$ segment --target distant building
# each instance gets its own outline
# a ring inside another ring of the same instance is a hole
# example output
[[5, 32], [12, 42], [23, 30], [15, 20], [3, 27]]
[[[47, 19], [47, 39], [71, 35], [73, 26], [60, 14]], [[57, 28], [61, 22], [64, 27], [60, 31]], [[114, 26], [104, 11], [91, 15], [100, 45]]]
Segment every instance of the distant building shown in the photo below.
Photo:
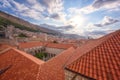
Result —
[[9, 25], [8, 25], [5, 31], [5, 37], [8, 39], [13, 39], [14, 27], [15, 26]]

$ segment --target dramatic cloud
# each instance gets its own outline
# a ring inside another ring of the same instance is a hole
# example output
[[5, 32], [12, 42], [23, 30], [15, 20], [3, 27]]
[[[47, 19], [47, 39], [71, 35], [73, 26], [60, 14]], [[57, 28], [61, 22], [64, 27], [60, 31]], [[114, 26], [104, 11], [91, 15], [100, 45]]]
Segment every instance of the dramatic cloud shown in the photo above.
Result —
[[60, 15], [56, 13], [57, 14], [53, 14], [50, 16], [51, 18], [59, 20], [60, 19]]
[[6, 8], [10, 8], [13, 12], [14, 11], [17, 16], [21, 16], [30, 18], [36, 20], [40, 20], [40, 19], [45, 17], [42, 15], [42, 12], [44, 9], [45, 8], [41, 6], [37, 1], [38, 0], [31, 1], [33, 0], [26, 0], [29, 2], [27, 3], [20, 3], [16, 1], [12, 0], [0, 0], [1, 5], [2, 3], [1, 7], [3, 8], [5, 5]]
[[96, 8], [102, 8], [100, 7], [107, 8], [114, 8], [120, 6], [120, 0], [95, 0], [92, 6]]
[[3, 6], [4, 8], [8, 7], [12, 7], [12, 5], [7, 1], [9, 0], [0, 0], [1, 6], [0, 4], [1, 9]]
[[43, 0], [42, 3], [42, 5], [46, 6], [48, 11], [50, 14], [57, 13], [61, 12], [64, 8], [63, 5], [63, 1], [61, 0]]
[[67, 25], [65, 26], [61, 26], [56, 29], [58, 29], [62, 31], [62, 30], [67, 31], [65, 30], [70, 30], [74, 28], [72, 25]]
[[39, 3], [38, 0], [27, 0], [28, 4], [29, 5], [25, 5], [30, 7], [29, 8], [33, 9], [39, 12], [41, 12], [45, 10], [45, 8], [46, 7], [42, 6], [43, 5]]
[[48, 28], [54, 30], [60, 31], [61, 32], [68, 31], [74, 28], [72, 25], [59, 26], [52, 25], [44, 24], [39, 25], [42, 27]]
[[40, 1], [41, 5], [45, 7], [45, 11], [47, 12], [49, 17], [57, 20], [61, 20], [65, 19], [65, 14], [63, 10], [64, 10], [63, 3], [63, 1], [61, 0], [42, 0]]
[[87, 32], [88, 35], [104, 35], [108, 33], [105, 31], [93, 31], [91, 32]]
[[[4, 11], [13, 15], [18, 16], [28, 21], [39, 25], [45, 23], [47, 25], [41, 25], [42, 26], [51, 29], [56, 30], [61, 32], [72, 33], [84, 36], [89, 36], [87, 35], [96, 36], [103, 35], [107, 32], [104, 31], [111, 30], [115, 30], [119, 29], [120, 15], [120, 0], [81, 0], [23, 0], [0, 0], [0, 10]], [[101, 18], [104, 16], [105, 16], [102, 21]], [[103, 26], [107, 26], [105, 27], [103, 29]], [[49, 25], [48, 25], [47, 24], [51, 24]], [[112, 17], [109, 17], [110, 16]], [[117, 18], [119, 19], [116, 19]]]
[[97, 30], [95, 31], [87, 31], [85, 34], [89, 37], [96, 38], [103, 37], [101, 36], [105, 35], [109, 33], [109, 31], [101, 30]]
[[20, 3], [16, 1], [12, 0], [0, 0], [1, 5], [0, 6], [0, 7], [4, 7], [11, 8], [14, 12], [15, 10], [16, 14], [20, 14], [19, 15], [31, 18], [35, 20], [39, 20], [47, 18], [51, 18], [57, 20], [65, 20], [65, 13], [62, 11], [64, 10], [63, 5], [63, 1], [61, 0], [48, 0], [50, 1], [46, 0], [40, 0], [42, 1], [36, 0], [28, 0], [24, 3]]
[[105, 16], [101, 22], [102, 23], [96, 24], [94, 24], [94, 26], [101, 27], [107, 26], [113, 24], [117, 22], [119, 22], [119, 20], [111, 18], [112, 17]]
[[74, 13], [80, 13], [87, 14], [100, 10], [106, 10], [111, 11], [112, 9], [112, 11], [116, 10], [120, 10], [120, 0], [96, 0], [90, 5], [86, 6], [82, 8], [69, 8], [68, 10], [73, 12]]

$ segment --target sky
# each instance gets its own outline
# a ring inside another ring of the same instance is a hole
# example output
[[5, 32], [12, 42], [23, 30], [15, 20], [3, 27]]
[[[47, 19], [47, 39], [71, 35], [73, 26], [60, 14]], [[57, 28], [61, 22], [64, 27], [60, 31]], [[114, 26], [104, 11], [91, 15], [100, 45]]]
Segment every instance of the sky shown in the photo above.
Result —
[[30, 22], [34, 24], [41, 25], [41, 24], [45, 27], [49, 28], [50, 29], [54, 29], [62, 32], [65, 33], [75, 34], [83, 36], [89, 36], [94, 38], [98, 38], [104, 35], [114, 31], [120, 29], [120, 0], [0, 0], [0, 10], [18, 17]]

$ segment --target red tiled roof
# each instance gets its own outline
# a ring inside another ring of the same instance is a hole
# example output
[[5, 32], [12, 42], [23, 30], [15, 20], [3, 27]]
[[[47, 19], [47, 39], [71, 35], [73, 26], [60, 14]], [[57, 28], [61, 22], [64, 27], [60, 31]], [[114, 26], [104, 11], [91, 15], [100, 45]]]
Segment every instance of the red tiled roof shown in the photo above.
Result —
[[74, 54], [72, 58], [74, 62], [73, 62], [66, 67], [66, 69], [67, 69], [74, 72], [87, 77], [99, 80], [120, 80], [120, 30], [117, 31], [101, 38], [95, 41], [93, 41], [89, 43], [84, 46], [77, 49], [75, 55]]
[[56, 48], [63, 49], [67, 49], [71, 47], [75, 47], [74, 46], [73, 44], [65, 44], [57, 43], [43, 42], [27, 42], [23, 43], [20, 43], [19, 46], [21, 48], [30, 48], [40, 46], [44, 46], [52, 48]]
[[8, 45], [0, 44], [0, 51], [1, 51], [5, 49], [10, 47]]
[[[0, 80], [36, 80], [39, 68], [40, 68], [40, 64], [44, 63], [43, 61], [39, 60], [32, 56], [16, 49], [11, 49], [1, 54], [0, 55]], [[7, 71], [4, 71], [5, 70]]]
[[68, 49], [59, 54], [55, 57], [49, 60], [45, 63], [42, 65], [41, 66], [41, 70], [40, 68], [39, 75], [40, 75], [38, 79], [39, 80], [64, 80], [65, 77], [64, 72], [64, 67], [67, 62], [67, 61], [69, 58], [73, 53], [75, 49], [72, 47]]
[[[110, 78], [115, 80], [119, 80], [120, 78], [120, 61], [120, 30], [116, 32], [101, 38], [97, 40], [90, 41], [86, 44], [83, 45], [75, 50], [73, 47], [70, 48], [64, 51], [53, 58], [44, 63], [43, 61], [39, 60], [32, 56], [16, 49], [14, 48], [8, 50], [0, 54], [0, 80], [10, 80], [8, 79], [16, 80], [20, 80], [18, 79], [25, 80], [63, 80], [65, 79], [64, 70], [65, 66], [67, 65], [66, 69], [91, 78], [101, 80], [99, 79], [105, 80], [103, 79], [107, 79], [109, 80]], [[43, 45], [43, 43], [39, 42], [30, 42], [28, 43], [20, 43], [20, 46], [24, 48], [30, 48], [30, 47]], [[56, 47], [56, 46], [57, 45], [61, 46], [63, 44], [56, 44], [54, 46], [54, 43], [45, 43], [44, 45], [52, 47]], [[1, 74], [2, 69], [4, 73]]]
[[44, 62], [26, 53], [22, 51], [18, 50], [14, 48], [12, 48], [5, 52], [1, 54], [0, 55], [0, 64], [3, 64], [1, 65], [0, 66], [0, 70], [8, 68], [4, 73], [0, 74], [0, 80], [10, 80], [8, 79], [17, 80], [21, 79], [24, 80], [64, 80], [64, 67], [67, 62], [67, 61], [71, 55], [72, 55], [74, 50], [76, 50], [72, 47], [70, 48], [69, 49], [64, 51], [60, 54], [57, 54], [59, 55], [55, 57], [44, 63]]

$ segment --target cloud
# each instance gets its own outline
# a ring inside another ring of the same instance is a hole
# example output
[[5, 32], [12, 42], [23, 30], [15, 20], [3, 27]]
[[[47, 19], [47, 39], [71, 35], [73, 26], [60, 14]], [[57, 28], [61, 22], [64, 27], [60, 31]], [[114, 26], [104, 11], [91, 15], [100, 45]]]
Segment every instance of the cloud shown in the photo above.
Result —
[[98, 38], [103, 36], [111, 32], [108, 31], [106, 30], [97, 30], [93, 31], [88, 31], [84, 33], [88, 36], [86, 37]]
[[0, 0], [0, 7], [4, 7], [4, 8], [8, 7], [12, 7], [12, 5], [7, 1], [9, 0]]
[[52, 18], [58, 20], [60, 19], [60, 15], [56, 13], [51, 15], [50, 14], [50, 18]]
[[104, 35], [108, 33], [105, 31], [93, 31], [91, 32], [87, 32], [88, 35]]
[[115, 23], [119, 22], [119, 20], [111, 18], [112, 17], [106, 16], [105, 16], [101, 22], [102, 23], [96, 24], [93, 25], [97, 27], [102, 27], [114, 24]]
[[114, 8], [120, 6], [120, 0], [95, 0], [93, 4], [91, 5], [96, 8], [102, 8], [100, 7], [106, 8], [110, 9], [108, 8]]
[[[44, 16], [43, 17], [41, 13], [43, 10], [40, 10], [40, 8], [38, 7], [38, 10], [32, 8], [34, 8], [34, 6], [27, 5], [26, 3], [19, 3], [20, 2], [14, 1], [14, 0], [1, 0], [1, 2], [3, 5], [1, 5], [2, 8], [4, 8], [4, 6], [5, 6], [5, 8], [8, 8], [17, 13], [15, 13], [17, 16], [24, 16], [24, 17], [28, 17], [34, 19], [34, 20], [39, 20], [44, 17]], [[34, 5], [37, 5], [34, 3]], [[5, 5], [4, 5], [5, 4]], [[41, 11], [41, 12], [40, 12]]]
[[59, 20], [64, 21], [65, 19], [66, 14], [64, 13], [63, 0], [42, 0], [40, 1], [41, 5], [45, 7], [45, 11], [47, 12], [47, 16], [50, 18], [57, 20]]
[[27, 0], [23, 3], [18, 2], [14, 0], [0, 0], [0, 4], [2, 4], [0, 7], [5, 8], [9, 8], [15, 12], [16, 12], [16, 15], [21, 16], [27, 17], [35, 20], [42, 20], [48, 18], [50, 18], [56, 20], [65, 21], [65, 17], [66, 15], [63, 10], [64, 10], [63, 3], [63, 1], [61, 0]]
[[61, 26], [56, 29], [67, 31], [65, 30], [70, 30], [74, 28], [74, 26], [70, 25], [64, 25], [66, 26]]
[[42, 0], [42, 4], [44, 7], [45, 5], [47, 9], [49, 13], [50, 14], [57, 13], [61, 12], [64, 8], [63, 5], [63, 1], [61, 0]]
[[63, 32], [71, 30], [75, 27], [71, 25], [59, 26], [52, 25], [46, 24], [42, 24], [39, 26], [47, 28], [58, 31]]
[[76, 7], [72, 8], [69, 8], [68, 11], [74, 13], [78, 13], [87, 14], [97, 11], [102, 10], [106, 10], [111, 11], [112, 9], [112, 11], [116, 10], [120, 10], [120, 0], [96, 0], [91, 4], [82, 8], [74, 8]]
[[27, 1], [29, 5], [26, 6], [28, 6], [32, 9], [37, 10], [35, 11], [41, 12], [45, 10], [45, 8], [46, 7], [42, 6], [43, 5], [39, 3], [38, 0], [27, 0]]

